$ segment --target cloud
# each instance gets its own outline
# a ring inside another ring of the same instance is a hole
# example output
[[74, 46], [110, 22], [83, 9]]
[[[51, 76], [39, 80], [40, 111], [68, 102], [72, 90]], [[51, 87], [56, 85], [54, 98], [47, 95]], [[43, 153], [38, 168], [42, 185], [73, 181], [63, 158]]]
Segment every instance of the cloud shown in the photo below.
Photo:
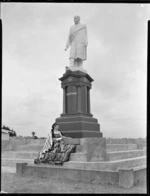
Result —
[[73, 15], [81, 15], [81, 22], [86, 24], [88, 29], [88, 57], [83, 66], [94, 80], [92, 84], [91, 95], [91, 111], [96, 118], [98, 118], [104, 136], [133, 137], [139, 136], [146, 134], [146, 85], [147, 37], [147, 21], [150, 16], [150, 5], [139, 6], [141, 5], [103, 4], [50, 4], [34, 4], [10, 3], [6, 4], [2, 3], [3, 35], [3, 85], [2, 91], [3, 97], [2, 119], [4, 124], [13, 128], [21, 135], [31, 135], [31, 130], [35, 129], [38, 136], [45, 136], [50, 129], [53, 122], [62, 112], [62, 95], [61, 82], [57, 79], [62, 76], [65, 71], [65, 66], [68, 66], [69, 60], [69, 51], [65, 52], [64, 49], [69, 31], [70, 26], [73, 25]]
[[[146, 75], [142, 72], [138, 70], [137, 69], [135, 73], [129, 73], [126, 79], [126, 80], [122, 86], [122, 91], [115, 95], [116, 96], [109, 97], [105, 97], [103, 92], [95, 88], [91, 93], [92, 99], [91, 98], [93, 113], [95, 114], [94, 116], [98, 118], [101, 125], [101, 130], [107, 138], [108, 137], [141, 137], [139, 136], [145, 137], [146, 135]], [[97, 102], [97, 97], [99, 97], [99, 102]]]

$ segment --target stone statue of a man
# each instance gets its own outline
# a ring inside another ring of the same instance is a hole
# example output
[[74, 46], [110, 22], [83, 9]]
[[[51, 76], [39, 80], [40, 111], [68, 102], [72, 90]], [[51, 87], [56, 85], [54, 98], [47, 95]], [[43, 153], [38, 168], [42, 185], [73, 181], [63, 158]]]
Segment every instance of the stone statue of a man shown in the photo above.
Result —
[[71, 26], [68, 38], [68, 42], [67, 40], [65, 51], [71, 46], [69, 58], [70, 62], [69, 64], [70, 64], [68, 68], [69, 69], [72, 71], [74, 71], [78, 70], [86, 72], [82, 67], [83, 61], [87, 59], [87, 47], [88, 43], [87, 36], [87, 28], [85, 24], [81, 24], [80, 21], [80, 17], [75, 15], [74, 20], [75, 25]]

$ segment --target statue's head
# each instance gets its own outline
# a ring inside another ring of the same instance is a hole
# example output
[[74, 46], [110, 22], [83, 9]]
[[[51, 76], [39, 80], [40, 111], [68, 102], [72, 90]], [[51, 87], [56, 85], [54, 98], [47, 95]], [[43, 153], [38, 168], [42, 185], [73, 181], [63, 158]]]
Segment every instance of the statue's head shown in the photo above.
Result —
[[77, 24], [80, 22], [80, 16], [74, 16], [74, 23]]

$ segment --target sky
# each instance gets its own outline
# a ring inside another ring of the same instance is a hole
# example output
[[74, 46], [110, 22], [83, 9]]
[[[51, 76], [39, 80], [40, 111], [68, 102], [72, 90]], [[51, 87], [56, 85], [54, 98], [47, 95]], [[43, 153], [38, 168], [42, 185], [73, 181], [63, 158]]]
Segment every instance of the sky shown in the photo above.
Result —
[[69, 32], [70, 26], [74, 25], [73, 18], [75, 15], [79, 15], [82, 23], [87, 25], [88, 36], [87, 59], [83, 64], [84, 69], [86, 69], [88, 74], [94, 79], [90, 93], [91, 105], [91, 112], [96, 119], [97, 117], [103, 137], [121, 138], [134, 137], [132, 138], [146, 137], [147, 79], [147, 26], [150, 19], [150, 4], [145, 4], [87, 3], [1, 3], [1, 15], [3, 27], [2, 80], [2, 124], [15, 130], [18, 136], [31, 136], [31, 132], [35, 130], [37, 137], [46, 137], [51, 128], [52, 123], [62, 114], [63, 92], [59, 79], [65, 72], [65, 67], [69, 65], [69, 51], [64, 51]]

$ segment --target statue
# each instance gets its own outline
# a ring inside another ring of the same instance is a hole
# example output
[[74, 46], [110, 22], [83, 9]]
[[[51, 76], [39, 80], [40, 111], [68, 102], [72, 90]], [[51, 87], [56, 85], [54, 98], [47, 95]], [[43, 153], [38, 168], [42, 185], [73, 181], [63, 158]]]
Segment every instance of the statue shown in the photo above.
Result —
[[69, 58], [69, 67], [66, 68], [70, 70], [72, 71], [76, 71], [79, 70], [83, 72], [85, 72], [87, 71], [83, 69], [83, 61], [87, 59], [87, 47], [88, 43], [87, 36], [87, 29], [85, 24], [81, 24], [80, 21], [80, 17], [75, 15], [74, 20], [75, 25], [71, 26], [69, 34], [68, 39], [65, 50], [66, 51], [69, 47], [71, 45], [70, 53]]

